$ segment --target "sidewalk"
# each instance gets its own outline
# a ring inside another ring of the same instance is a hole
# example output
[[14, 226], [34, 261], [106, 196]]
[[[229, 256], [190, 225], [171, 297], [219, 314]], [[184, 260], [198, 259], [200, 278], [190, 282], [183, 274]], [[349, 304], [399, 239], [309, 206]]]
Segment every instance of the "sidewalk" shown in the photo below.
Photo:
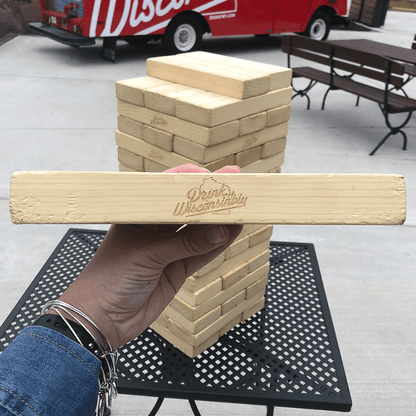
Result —
[[[402, 136], [391, 137], [373, 158], [367, 155], [386, 133], [383, 117], [376, 104], [363, 100], [355, 108], [355, 97], [339, 91], [329, 93], [326, 111], [319, 110], [325, 87], [317, 85], [311, 93], [311, 110], [306, 111], [306, 100], [299, 98], [294, 99], [283, 173], [391, 173], [405, 175], [408, 196], [408, 211], [406, 223], [399, 227], [363, 226], [275, 226], [272, 240], [313, 243], [316, 250], [354, 404], [351, 416], [412, 416], [416, 407], [416, 267], [414, 258], [416, 249], [416, 122], [414, 115], [406, 129], [409, 141], [407, 151], [402, 151]], [[117, 113], [114, 85], [117, 80], [145, 76], [145, 59], [160, 54], [160, 44], [147, 48], [134, 48], [121, 42], [118, 46], [116, 65], [101, 59], [101, 43], [85, 49], [74, 49], [37, 36], [20, 36], [0, 46], [0, 143], [0, 251], [2, 258], [0, 266], [0, 323], [4, 320], [69, 227], [58, 225], [11, 225], [8, 209], [9, 182], [12, 172], [20, 170], [80, 170], [117, 171], [118, 167], [114, 133], [117, 127]], [[279, 36], [273, 36], [265, 42], [252, 37], [206, 39], [203, 46], [206, 51], [262, 62], [286, 66], [286, 56], [281, 52]], [[410, 48], [415, 32], [413, 13], [389, 12], [384, 27], [367, 32], [332, 31], [329, 39], [366, 38]], [[156, 399], [123, 395], [116, 400], [113, 407], [113, 416], [135, 416], [148, 414]], [[265, 415], [264, 407], [199, 402], [202, 416], [243, 415]], [[169, 400], [164, 403], [158, 415], [163, 416], [191, 415], [187, 401]], [[334, 412], [287, 409], [276, 409], [275, 414], [286, 416], [331, 416]], [[416, 99], [416, 81], [412, 81], [406, 89], [410, 96]], [[106, 229], [106, 226], [86, 226], [81, 228]]]

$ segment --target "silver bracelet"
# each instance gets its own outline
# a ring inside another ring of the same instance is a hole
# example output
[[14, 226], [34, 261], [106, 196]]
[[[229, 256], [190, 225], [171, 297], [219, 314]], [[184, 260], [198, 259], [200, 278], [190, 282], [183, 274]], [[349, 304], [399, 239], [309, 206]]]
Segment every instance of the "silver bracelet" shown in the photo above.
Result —
[[[98, 358], [102, 361], [105, 360], [107, 371], [104, 371], [103, 365], [101, 365], [101, 369], [97, 404], [95, 414], [97, 416], [103, 416], [106, 408], [112, 409], [111, 408], [113, 398], [117, 398], [117, 389], [115, 381], [118, 377], [116, 371], [116, 365], [119, 355], [118, 351], [112, 347], [107, 338], [94, 322], [83, 312], [71, 305], [59, 300], [52, 300], [45, 304], [42, 309], [41, 314], [43, 315], [46, 311], [51, 310], [55, 311], [64, 321], [75, 337], [82, 346], [86, 347], [82, 342], [75, 332], [70, 323], [60, 312], [58, 309], [62, 310], [68, 314], [84, 328], [93, 339], [99, 350]], [[88, 328], [73, 314], [69, 311], [73, 311], [88, 321], [95, 327], [102, 337], [106, 344], [106, 349], [100, 344]]]

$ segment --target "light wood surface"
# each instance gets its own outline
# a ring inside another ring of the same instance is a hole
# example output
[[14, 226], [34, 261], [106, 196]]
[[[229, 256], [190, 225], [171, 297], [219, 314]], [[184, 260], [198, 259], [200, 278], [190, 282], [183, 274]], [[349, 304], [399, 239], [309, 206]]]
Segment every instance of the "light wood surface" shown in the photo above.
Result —
[[166, 85], [171, 85], [171, 83], [160, 79], [146, 76], [144, 77], [118, 81], [115, 85], [116, 93], [117, 98], [135, 105], [141, 106], [145, 106], [145, 91], [149, 89]]
[[290, 68], [276, 66], [268, 64], [256, 63], [254, 67], [251, 61], [204, 52], [193, 52], [174, 56], [167, 56], [147, 59], [147, 74], [150, 76], [228, 96], [241, 99], [257, 96], [273, 90], [281, 89], [290, 85], [292, 72]]
[[15, 172], [11, 178], [10, 201], [11, 218], [14, 223], [230, 223], [297, 224], [401, 224], [405, 221], [406, 205], [406, 194], [403, 176], [397, 175], [319, 174], [177, 174], [151, 173], [97, 172], [29, 172]]
[[171, 83], [167, 85], [149, 89], [145, 91], [145, 107], [146, 107], [155, 111], [161, 112], [166, 114], [175, 115], [176, 100], [181, 98], [185, 96], [198, 94], [200, 90], [179, 84], [173, 84]]
[[[286, 122], [270, 127], [269, 127], [257, 132], [235, 138], [222, 143], [210, 146], [204, 146], [182, 137], [176, 136], [174, 138], [173, 146], [174, 152], [183, 156], [201, 163], [208, 163], [231, 154], [235, 154], [251, 148], [259, 146], [266, 143], [286, 136], [288, 132], [289, 124]], [[268, 169], [258, 170], [256, 172], [266, 172]]]
[[[228, 261], [224, 262], [222, 266], [217, 270], [210, 272], [216, 276], [221, 275], [231, 270], [244, 262], [248, 263], [249, 274], [225, 290], [223, 290], [206, 302], [198, 306], [193, 306], [176, 296], [169, 305], [188, 319], [195, 321], [219, 305], [230, 299], [238, 293], [261, 278], [265, 265], [269, 260], [270, 253], [269, 249], [270, 241], [267, 240], [254, 247], [250, 248], [244, 252]], [[187, 290], [183, 285], [181, 290]], [[206, 276], [196, 279], [205, 279]], [[216, 280], [212, 278], [210, 281]], [[189, 277], [185, 283], [188, 281]]]
[[183, 289], [193, 293], [201, 289], [213, 281], [219, 276], [222, 276], [242, 264], [247, 262], [249, 274], [250, 273], [269, 261], [269, 250], [270, 240], [266, 240], [225, 261], [223, 261], [221, 265], [201, 276], [196, 276], [195, 274], [187, 278], [187, 279], [182, 287]]
[[217, 65], [211, 65], [186, 59], [187, 56], [177, 55], [175, 56], [166, 56], [148, 59], [146, 65], [147, 75], [180, 84], [212, 92], [239, 99], [243, 99], [260, 95], [270, 91], [270, 78], [262, 74], [256, 76], [251, 74], [233, 71], [232, 68], [220, 67]]
[[289, 68], [246, 60], [222, 55], [199, 51], [187, 53], [186, 55], [187, 59], [200, 62], [208, 65], [225, 68], [234, 72], [240, 72], [255, 77], [261, 74], [269, 77], [270, 81], [270, 90], [277, 90], [289, 86], [292, 78], [292, 70]]
[[[199, 94], [182, 97], [176, 101], [176, 116], [181, 119], [189, 121], [202, 126], [211, 127], [217, 126], [234, 120], [238, 120], [255, 114], [276, 108], [286, 107], [291, 103], [292, 91], [292, 87], [287, 87], [280, 90], [269, 92], [263, 95], [244, 100], [240, 100], [231, 98], [226, 99], [224, 96], [216, 95], [217, 99], [207, 92], [203, 91]], [[269, 116], [271, 121], [273, 118], [280, 117], [278, 113]], [[287, 107], [285, 112], [290, 111]]]
[[118, 161], [123, 165], [131, 168], [135, 170], [136, 171], [143, 172], [144, 170], [144, 162], [143, 157], [124, 149], [119, 147], [118, 150]]
[[140, 107], [124, 101], [118, 100], [118, 110], [120, 115], [138, 122], [172, 134], [180, 136], [199, 144], [206, 146], [217, 144], [237, 137], [239, 133], [239, 122], [235, 121], [210, 128], [203, 126], [171, 116], [159, 113], [144, 107]]

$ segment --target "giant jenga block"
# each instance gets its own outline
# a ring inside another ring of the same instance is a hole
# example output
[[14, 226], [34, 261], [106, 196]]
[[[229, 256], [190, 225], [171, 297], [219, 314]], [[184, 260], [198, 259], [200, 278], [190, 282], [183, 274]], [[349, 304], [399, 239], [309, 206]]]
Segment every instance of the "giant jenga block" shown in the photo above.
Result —
[[[291, 71], [285, 68], [202, 52], [194, 52], [175, 56], [152, 58], [147, 61], [147, 77], [117, 82], [116, 87], [119, 115], [116, 142], [119, 147], [120, 170], [161, 171], [180, 164], [191, 163], [214, 171], [224, 166], [237, 164], [246, 173], [280, 172], [283, 162], [291, 108]], [[174, 300], [151, 327], [186, 354], [194, 357], [216, 342], [218, 338], [262, 308], [264, 304], [264, 291], [267, 283], [269, 253], [268, 249], [272, 226], [246, 225], [238, 239], [219, 257], [187, 279], [183, 287]]]

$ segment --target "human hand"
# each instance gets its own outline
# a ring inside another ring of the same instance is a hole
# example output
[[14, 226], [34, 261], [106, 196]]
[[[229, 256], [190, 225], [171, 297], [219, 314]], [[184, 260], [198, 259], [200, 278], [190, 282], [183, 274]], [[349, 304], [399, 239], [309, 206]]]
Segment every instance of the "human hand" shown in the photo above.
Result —
[[[76, 280], [59, 299], [72, 305], [84, 312], [92, 319], [105, 335], [113, 347], [117, 348], [134, 339], [152, 323], [172, 300], [187, 278], [215, 258], [231, 244], [242, 230], [242, 225], [188, 225], [181, 229], [180, 225], [162, 225], [112, 225], [98, 251]], [[166, 173], [205, 173], [210, 171], [189, 164], [167, 170]], [[215, 171], [221, 173], [240, 173], [240, 169], [234, 165]], [[80, 319], [90, 330], [99, 341], [100, 335], [86, 320]]]

